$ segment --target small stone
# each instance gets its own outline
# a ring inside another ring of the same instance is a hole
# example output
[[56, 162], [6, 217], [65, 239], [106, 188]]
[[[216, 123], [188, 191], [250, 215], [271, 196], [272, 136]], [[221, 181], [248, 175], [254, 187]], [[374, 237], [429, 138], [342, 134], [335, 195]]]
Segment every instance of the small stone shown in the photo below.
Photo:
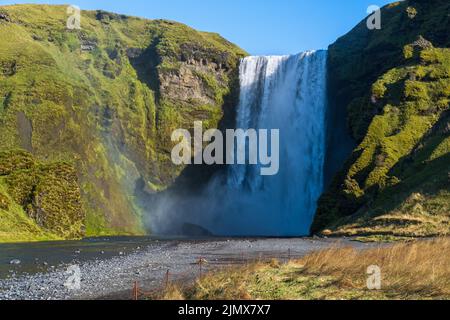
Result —
[[14, 259], [10, 261], [10, 264], [13, 265], [20, 265], [21, 263], [21, 261], [17, 259]]
[[406, 200], [409, 202], [420, 202], [424, 201], [424, 196], [420, 193], [414, 193]]
[[422, 49], [426, 49], [433, 48], [433, 44], [429, 41], [424, 38], [423, 36], [419, 35], [418, 39], [414, 42], [413, 41], [412, 46], [421, 48]]
[[5, 13], [0, 13], [0, 20], [5, 20], [7, 22], [11, 22], [11, 20], [9, 16]]

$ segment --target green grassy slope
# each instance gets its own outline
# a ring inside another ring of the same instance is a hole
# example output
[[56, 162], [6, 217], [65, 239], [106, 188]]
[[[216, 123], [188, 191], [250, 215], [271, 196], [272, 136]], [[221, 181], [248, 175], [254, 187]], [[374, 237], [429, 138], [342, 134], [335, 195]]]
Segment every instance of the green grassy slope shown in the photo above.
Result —
[[35, 160], [30, 153], [18, 150], [0, 151], [0, 241], [7, 242], [80, 238], [84, 235], [85, 217], [81, 205], [80, 192], [74, 166], [70, 163], [59, 162], [51, 163], [43, 163]]
[[[81, 16], [81, 30], [67, 30], [67, 6], [27, 5], [0, 7], [0, 138], [0, 151], [25, 150], [43, 166], [71, 164], [76, 172], [81, 195], [81, 208], [85, 217], [74, 234], [67, 225], [61, 233], [37, 220], [30, 220], [24, 204], [14, 197], [14, 190], [22, 188], [17, 181], [5, 182], [5, 177], [0, 174], [2, 198], [12, 202], [10, 209], [1, 210], [0, 241], [12, 236], [4, 233], [12, 224], [24, 226], [9, 229], [18, 235], [13, 238], [19, 241], [21, 232], [26, 233], [23, 240], [40, 239], [50, 233], [50, 237], [74, 238], [83, 235], [139, 234], [144, 232], [140, 219], [141, 211], [133, 196], [138, 180], [149, 191], [157, 191], [170, 185], [179, 174], [182, 168], [174, 167], [170, 160], [170, 134], [174, 128], [192, 128], [194, 120], [204, 120], [209, 127], [217, 127], [231, 96], [239, 58], [245, 55], [243, 51], [216, 34], [198, 32], [184, 25], [169, 21], [140, 19], [98, 11], [82, 11]], [[40, 179], [50, 192], [60, 192], [59, 185], [50, 183], [51, 179]], [[60, 224], [57, 220], [48, 223]], [[27, 227], [34, 223], [33, 230]]]
[[450, 234], [450, 77], [449, 20], [450, 4], [446, 1], [417, 1], [410, 0], [389, 5], [382, 9], [382, 30], [369, 31], [365, 26], [365, 21], [330, 47], [330, 69], [331, 89], [338, 112], [343, 112], [342, 107], [348, 109], [348, 124], [353, 137], [358, 144], [344, 168], [335, 179], [327, 193], [322, 197], [312, 232], [330, 228], [333, 235], [357, 235], [436, 236]]

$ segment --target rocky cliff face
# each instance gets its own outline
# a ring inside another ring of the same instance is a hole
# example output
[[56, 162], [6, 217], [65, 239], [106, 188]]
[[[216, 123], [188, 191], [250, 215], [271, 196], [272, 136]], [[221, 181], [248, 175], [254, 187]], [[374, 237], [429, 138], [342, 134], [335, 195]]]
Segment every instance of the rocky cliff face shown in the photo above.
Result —
[[347, 152], [351, 155], [321, 200], [313, 228], [314, 233], [329, 227], [333, 235], [364, 235], [431, 236], [450, 234], [450, 142], [449, 119], [450, 83], [450, 40], [449, 36], [450, 22], [448, 15], [450, 8], [448, 1], [435, 0], [431, 1], [410, 0], [390, 4], [382, 9], [382, 30], [368, 30], [365, 20], [329, 48], [330, 131], [328, 165], [329, 173], [334, 171]]
[[[68, 17], [67, 6], [20, 5], [0, 7], [0, 142], [1, 158], [28, 159], [29, 166], [16, 168], [7, 172], [0, 170], [0, 241], [44, 239], [116, 234], [136, 234], [144, 232], [141, 223], [141, 209], [133, 197], [136, 192], [157, 192], [170, 186], [183, 169], [172, 164], [169, 154], [172, 148], [171, 133], [176, 128], [192, 129], [194, 120], [203, 120], [206, 127], [216, 127], [234, 102], [238, 62], [246, 53], [216, 34], [198, 32], [184, 25], [169, 21], [140, 19], [101, 11], [81, 12], [81, 29], [68, 30], [66, 24]], [[13, 238], [10, 232], [20, 235]]]

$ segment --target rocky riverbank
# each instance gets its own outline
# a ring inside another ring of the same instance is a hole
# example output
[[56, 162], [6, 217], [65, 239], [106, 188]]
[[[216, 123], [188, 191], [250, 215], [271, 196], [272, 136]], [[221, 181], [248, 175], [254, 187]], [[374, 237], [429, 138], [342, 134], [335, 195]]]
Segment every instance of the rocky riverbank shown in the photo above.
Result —
[[[56, 265], [44, 272], [28, 273], [18, 273], [22, 265], [8, 265], [12, 273], [0, 280], [0, 299], [51, 300], [84, 299], [130, 299], [133, 286], [136, 280], [141, 289], [145, 291], [157, 290], [163, 286], [168, 274], [168, 280], [187, 282], [194, 280], [201, 272], [233, 264], [243, 264], [254, 260], [276, 258], [280, 260], [301, 257], [310, 252], [334, 246], [346, 246], [350, 245], [359, 248], [364, 248], [369, 245], [343, 239], [339, 240], [323, 239], [302, 239], [232, 239], [186, 241], [178, 240], [157, 241], [159, 240], [143, 241], [143, 246], [137, 246], [127, 252], [118, 251], [114, 256], [106, 257], [99, 251], [97, 257], [91, 257], [85, 261], [79, 261], [75, 257], [71, 263], [64, 262]], [[70, 289], [66, 285], [71, 276], [73, 281], [74, 272], [78, 267], [80, 278], [80, 288]], [[201, 258], [203, 262], [201, 271], [198, 262]], [[66, 271], [72, 266], [71, 272]]]

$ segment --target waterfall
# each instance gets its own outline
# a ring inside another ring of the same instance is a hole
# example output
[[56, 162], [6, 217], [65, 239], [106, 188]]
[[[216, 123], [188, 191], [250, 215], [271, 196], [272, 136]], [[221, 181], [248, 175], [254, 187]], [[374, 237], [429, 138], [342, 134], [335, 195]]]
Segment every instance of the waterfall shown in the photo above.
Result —
[[[290, 56], [247, 57], [240, 62], [240, 98], [237, 108], [236, 129], [247, 129], [266, 130], [279, 129], [279, 173], [271, 176], [261, 176], [261, 166], [252, 164], [227, 166], [225, 175], [216, 176], [202, 192], [186, 197], [182, 195], [170, 195], [162, 199], [154, 212], [151, 222], [152, 229], [167, 234], [185, 224], [200, 226], [218, 236], [303, 236], [308, 234], [317, 206], [317, 201], [323, 191], [324, 183], [324, 168], [326, 136], [325, 120], [326, 108], [326, 51], [313, 51]], [[246, 147], [245, 144], [236, 146], [232, 152]]]
[[326, 137], [325, 123], [326, 103], [326, 51], [312, 51], [290, 56], [246, 57], [242, 62], [240, 68], [240, 98], [237, 114], [236, 128], [245, 129], [280, 129], [280, 170], [277, 176], [261, 176], [258, 165], [232, 165], [229, 169], [227, 181], [230, 196], [228, 200], [235, 204], [227, 206], [230, 210], [227, 215], [239, 215], [233, 218], [223, 218], [238, 224], [233, 227], [229, 222], [225, 228], [234, 229], [238, 234], [246, 229], [254, 235], [307, 235], [317, 207], [317, 201], [323, 190], [323, 173]]

